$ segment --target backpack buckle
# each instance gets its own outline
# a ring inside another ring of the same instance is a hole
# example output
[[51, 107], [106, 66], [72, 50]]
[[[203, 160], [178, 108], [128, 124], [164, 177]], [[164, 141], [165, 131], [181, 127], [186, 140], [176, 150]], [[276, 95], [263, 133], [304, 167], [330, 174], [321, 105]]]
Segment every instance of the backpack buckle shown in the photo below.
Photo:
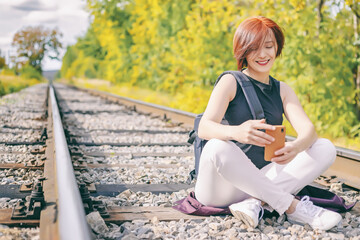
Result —
[[189, 137], [187, 141], [189, 144], [193, 144], [195, 140], [195, 139], [197, 136], [197, 134], [195, 130], [194, 129], [189, 132]]

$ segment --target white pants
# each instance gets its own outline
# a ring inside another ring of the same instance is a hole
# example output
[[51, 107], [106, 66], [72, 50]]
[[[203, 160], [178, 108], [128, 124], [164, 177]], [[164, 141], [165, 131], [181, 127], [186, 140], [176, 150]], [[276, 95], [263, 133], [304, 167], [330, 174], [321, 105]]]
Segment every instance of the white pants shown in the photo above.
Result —
[[319, 139], [308, 149], [300, 153], [288, 164], [282, 165], [271, 163], [259, 170], [251, 161], [240, 148], [230, 141], [224, 141], [216, 139], [212, 139], [207, 142], [202, 152], [197, 180], [195, 187], [195, 195], [199, 202], [207, 206], [220, 207], [225, 207], [252, 197], [259, 199], [266, 203], [281, 215], [288, 209], [294, 198], [293, 194], [299, 192], [302, 188], [310, 183], [328, 168], [329, 168], [336, 158], [336, 150], [333, 144], [327, 139]]

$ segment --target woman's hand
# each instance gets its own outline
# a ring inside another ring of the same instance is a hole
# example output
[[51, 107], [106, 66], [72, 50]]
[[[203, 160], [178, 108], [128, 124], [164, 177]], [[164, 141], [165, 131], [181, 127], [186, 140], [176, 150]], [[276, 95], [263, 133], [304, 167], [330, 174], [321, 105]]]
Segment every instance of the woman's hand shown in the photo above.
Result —
[[233, 139], [241, 143], [248, 144], [256, 145], [261, 147], [265, 147], [266, 144], [269, 144], [275, 140], [273, 137], [260, 130], [261, 129], [275, 130], [275, 127], [271, 125], [265, 123], [265, 119], [260, 119], [262, 120], [249, 120], [237, 126], [233, 126], [230, 131], [233, 131], [229, 134], [231, 134], [232, 138]]
[[285, 146], [282, 148], [274, 152], [277, 157], [272, 158], [271, 161], [276, 163], [279, 164], [286, 164], [293, 160], [298, 153], [300, 152], [296, 146], [296, 144], [293, 140], [293, 142], [285, 142]]

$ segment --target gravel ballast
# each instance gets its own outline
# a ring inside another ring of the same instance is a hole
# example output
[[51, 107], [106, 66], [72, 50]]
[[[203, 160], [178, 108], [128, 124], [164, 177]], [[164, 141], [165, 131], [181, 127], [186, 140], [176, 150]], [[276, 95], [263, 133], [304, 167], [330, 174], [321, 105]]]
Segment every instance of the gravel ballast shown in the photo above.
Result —
[[[40, 141], [41, 131], [44, 127], [46, 118], [44, 102], [45, 104], [47, 84], [39, 84], [15, 93], [6, 95], [0, 98], [0, 143], [0, 164], [22, 164], [26, 165], [32, 161], [43, 160], [44, 154], [38, 154], [35, 155], [31, 153], [34, 149], [38, 149], [44, 147], [41, 145], [5, 145], [8, 144], [17, 144], [21, 142], [30, 144], [35, 143]], [[0, 185], [20, 185], [24, 183], [31, 183], [36, 181], [43, 174], [43, 170], [15, 169], [0, 169]], [[29, 239], [33, 240], [40, 239], [39, 232], [40, 228], [27, 228], [9, 227], [4, 225], [0, 225], [0, 239]], [[20, 199], [13, 199], [5, 197], [0, 199], [0, 208], [5, 209], [12, 208]]]

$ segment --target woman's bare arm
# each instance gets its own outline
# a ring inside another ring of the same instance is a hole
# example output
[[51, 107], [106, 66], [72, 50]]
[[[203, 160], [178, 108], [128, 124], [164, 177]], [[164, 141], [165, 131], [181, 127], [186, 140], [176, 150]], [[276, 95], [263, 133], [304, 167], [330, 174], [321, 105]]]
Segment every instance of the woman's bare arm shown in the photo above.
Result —
[[228, 126], [220, 124], [221, 121], [225, 113], [230, 101], [234, 99], [236, 93], [237, 85], [235, 78], [230, 74], [225, 74], [219, 81], [215, 87], [211, 95], [206, 109], [200, 122], [199, 127], [198, 133], [200, 138], [207, 139], [215, 138], [223, 140], [229, 140], [232, 138], [228, 133]]
[[311, 146], [317, 138], [317, 135], [315, 131], [315, 128], [308, 116], [306, 114], [297, 96], [291, 87], [285, 83], [281, 82], [280, 89], [281, 96], [283, 103], [284, 112], [286, 117], [293, 127], [297, 133], [297, 137], [295, 141], [287, 143], [284, 148], [281, 149], [275, 153], [280, 155], [285, 153], [285, 155], [281, 157], [277, 157], [272, 160], [279, 163], [285, 163], [290, 161], [300, 152], [305, 150]]

